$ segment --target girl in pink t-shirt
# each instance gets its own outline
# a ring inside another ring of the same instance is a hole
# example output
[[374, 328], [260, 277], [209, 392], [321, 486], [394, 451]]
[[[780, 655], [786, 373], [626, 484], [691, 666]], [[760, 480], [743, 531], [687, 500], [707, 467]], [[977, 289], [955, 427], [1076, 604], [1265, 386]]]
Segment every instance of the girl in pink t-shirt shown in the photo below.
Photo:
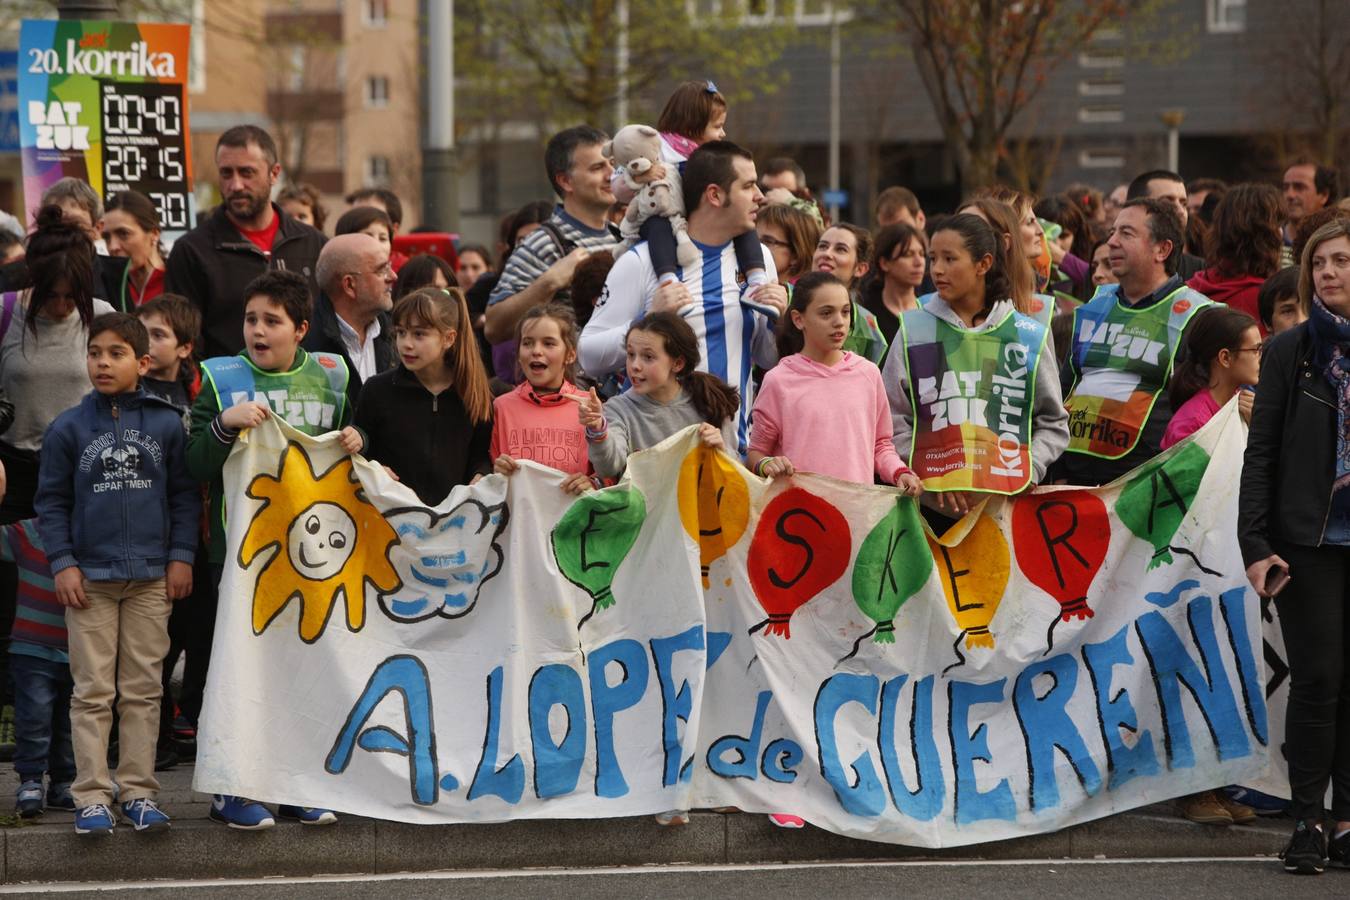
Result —
[[571, 382], [577, 356], [577, 324], [571, 308], [555, 302], [530, 310], [517, 325], [517, 364], [523, 379], [514, 390], [495, 399], [490, 454], [494, 462], [494, 471], [509, 476], [520, 469], [519, 460], [527, 459], [566, 473], [561, 486], [566, 492], [578, 494], [596, 487], [592, 480], [584, 428], [580, 423], [572, 396], [586, 396]]
[[779, 320], [779, 363], [767, 373], [755, 400], [747, 464], [760, 476], [777, 477], [805, 471], [870, 485], [874, 473], [913, 497], [922, 492], [921, 480], [901, 461], [893, 445], [890, 411], [879, 369], [869, 361], [841, 348], [849, 332], [852, 305], [846, 285], [829, 272], [813, 272], [797, 281], [787, 316]]
[[1257, 322], [1248, 314], [1217, 303], [1196, 315], [1185, 333], [1183, 350], [1170, 382], [1169, 395], [1174, 411], [1161, 443], [1161, 449], [1166, 449], [1197, 431], [1240, 391], [1239, 410], [1244, 420], [1249, 422], [1254, 394], [1248, 389], [1259, 381], [1262, 341]]

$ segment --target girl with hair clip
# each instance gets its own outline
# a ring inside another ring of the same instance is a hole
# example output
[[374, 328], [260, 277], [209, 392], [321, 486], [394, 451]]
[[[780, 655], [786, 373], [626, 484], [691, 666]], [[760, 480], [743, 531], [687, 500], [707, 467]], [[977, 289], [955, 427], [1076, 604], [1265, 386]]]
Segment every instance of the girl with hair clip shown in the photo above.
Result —
[[[658, 119], [656, 130], [660, 133], [662, 156], [660, 163], [642, 175], [632, 177], [640, 185], [665, 177], [664, 165], [676, 166], [681, 172], [690, 155], [702, 144], [726, 139], [727, 102], [712, 81], [686, 81], [678, 86], [667, 101]], [[661, 285], [677, 280], [676, 240], [670, 220], [660, 216], [650, 216], [641, 226], [640, 237], [649, 244], [653, 268]], [[738, 268], [745, 277], [747, 288], [752, 289], [768, 281], [761, 244], [755, 231], [751, 230], [736, 237], [734, 243]], [[616, 169], [611, 185], [618, 202], [628, 204], [637, 195], [626, 181], [627, 175], [622, 169]]]
[[1048, 325], [1014, 308], [1003, 237], [976, 215], [957, 214], [937, 226], [930, 247], [931, 274], [938, 291], [918, 309], [902, 313], [898, 344], [887, 358], [883, 379], [891, 407], [894, 447], [923, 481], [926, 498], [938, 511], [939, 524], [970, 512], [985, 495], [1014, 495], [1038, 483], [1068, 443], [1067, 415], [1062, 404], [1056, 360], [1047, 345]]
[[424, 288], [406, 295], [395, 304], [391, 316], [400, 363], [397, 368], [375, 375], [363, 385], [355, 415], [355, 425], [367, 435], [365, 456], [384, 465], [427, 505], [441, 504], [454, 486], [472, 483], [493, 470], [489, 453], [492, 431], [492, 397], [463, 294], [457, 289]]
[[888, 343], [874, 315], [857, 302], [857, 290], [864, 276], [868, 273], [873, 241], [870, 232], [858, 226], [840, 222], [824, 230], [819, 239], [812, 260], [812, 271], [831, 273], [847, 287], [852, 301], [849, 333], [844, 348], [880, 365], [886, 355]]
[[103, 236], [110, 256], [127, 258], [128, 262], [121, 279], [119, 296], [115, 299], [121, 311], [130, 312], [164, 292], [165, 264], [160, 240], [161, 228], [157, 210], [153, 202], [143, 194], [130, 190], [117, 193], [107, 202], [103, 224]]
[[589, 476], [590, 470], [585, 433], [568, 398], [584, 394], [575, 387], [578, 328], [572, 308], [560, 303], [551, 303], [530, 309], [517, 325], [518, 365], [524, 378], [514, 390], [495, 398], [490, 454], [494, 461], [494, 471], [509, 477], [520, 469], [519, 460], [526, 459], [563, 472], [562, 490], [578, 495], [596, 486]]
[[697, 424], [704, 444], [720, 450], [737, 446], [736, 419], [740, 407], [737, 391], [713, 375], [696, 370], [701, 360], [697, 338], [688, 323], [675, 312], [650, 313], [635, 321], [625, 336], [629, 389], [602, 404], [595, 389], [577, 399], [580, 423], [585, 426], [591, 464], [602, 478], [619, 478], [624, 472], [629, 454], [652, 447], [686, 427]]

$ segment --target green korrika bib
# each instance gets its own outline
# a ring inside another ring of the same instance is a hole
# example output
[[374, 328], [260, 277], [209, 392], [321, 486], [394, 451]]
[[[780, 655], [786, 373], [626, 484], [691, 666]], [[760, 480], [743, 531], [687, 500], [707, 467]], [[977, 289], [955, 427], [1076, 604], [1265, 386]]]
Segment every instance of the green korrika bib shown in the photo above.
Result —
[[296, 366], [285, 372], [274, 372], [258, 369], [244, 352], [235, 357], [217, 357], [202, 362], [204, 375], [222, 411], [240, 403], [256, 399], [266, 402], [275, 414], [299, 431], [315, 436], [334, 430], [342, 419], [346, 401], [346, 388], [349, 375], [345, 361], [338, 355], [312, 351]]
[[1107, 459], [1120, 459], [1136, 446], [1158, 397], [1168, 381], [1185, 327], [1194, 314], [1213, 302], [1191, 289], [1181, 286], [1162, 300], [1140, 310], [1119, 303], [1118, 284], [1102, 286], [1092, 300], [1076, 310], [1070, 360], [1074, 370], [1074, 383], [1064, 403], [1069, 413], [1070, 441], [1067, 450]]
[[963, 490], [1013, 495], [1032, 482], [1031, 442], [1037, 370], [1049, 329], [1034, 317], [1011, 310], [995, 327], [980, 331], [962, 330], [921, 308], [901, 313], [899, 334], [906, 362], [914, 426], [909, 463], [930, 491]]

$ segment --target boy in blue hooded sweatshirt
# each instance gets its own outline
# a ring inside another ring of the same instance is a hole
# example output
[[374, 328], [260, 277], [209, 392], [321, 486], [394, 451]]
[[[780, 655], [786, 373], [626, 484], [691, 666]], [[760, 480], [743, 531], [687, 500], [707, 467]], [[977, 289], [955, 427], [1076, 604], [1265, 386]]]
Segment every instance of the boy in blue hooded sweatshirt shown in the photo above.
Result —
[[95, 390], [54, 420], [45, 434], [35, 505], [39, 532], [48, 554], [58, 600], [66, 609], [70, 663], [74, 684], [70, 720], [78, 774], [72, 790], [76, 808], [76, 833], [99, 836], [113, 831], [113, 783], [108, 770], [107, 753], [115, 697], [118, 715], [120, 809], [136, 831], [167, 829], [170, 820], [155, 804], [159, 786], [154, 771], [161, 691], [161, 666], [169, 645], [167, 626], [172, 602], [190, 594], [200, 508], [200, 489], [187, 470], [181, 414], [169, 403], [147, 394], [139, 385], [150, 364], [147, 328], [133, 315], [109, 312], [94, 319], [89, 327], [87, 365]]

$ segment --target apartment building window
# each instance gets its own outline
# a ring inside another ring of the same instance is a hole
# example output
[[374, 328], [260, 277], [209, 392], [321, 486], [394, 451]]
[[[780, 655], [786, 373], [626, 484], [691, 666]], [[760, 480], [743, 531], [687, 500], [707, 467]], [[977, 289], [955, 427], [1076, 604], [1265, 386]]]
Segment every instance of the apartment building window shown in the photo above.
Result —
[[363, 0], [362, 6], [363, 12], [363, 24], [368, 27], [381, 28], [386, 27], [388, 14], [388, 0]]
[[371, 76], [366, 79], [365, 104], [367, 108], [384, 108], [388, 105], [389, 97], [389, 79], [384, 76]]
[[1245, 31], [1247, 6], [1246, 0], [1207, 0], [1207, 30], [1211, 33], [1237, 33]]
[[367, 158], [366, 163], [365, 184], [372, 186], [386, 186], [390, 177], [391, 165], [388, 157], [381, 155], [372, 155]]

